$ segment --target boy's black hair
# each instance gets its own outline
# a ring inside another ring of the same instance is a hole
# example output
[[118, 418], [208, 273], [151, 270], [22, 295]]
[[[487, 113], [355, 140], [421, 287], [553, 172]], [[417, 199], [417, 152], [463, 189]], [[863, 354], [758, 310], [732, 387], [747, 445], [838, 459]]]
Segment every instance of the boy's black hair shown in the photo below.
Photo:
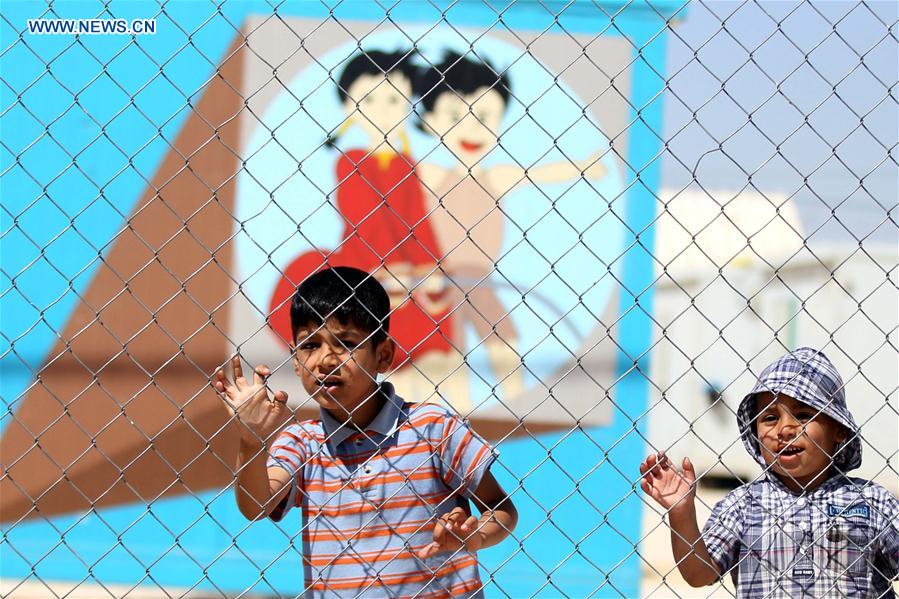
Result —
[[[405, 76], [413, 86], [418, 76], [418, 69], [411, 63], [411, 52], [398, 51], [390, 53], [377, 50], [365, 50], [358, 53], [347, 62], [338, 80], [337, 93], [341, 103], [349, 99], [348, 91], [352, 84], [360, 77], [364, 75], [381, 75], [399, 73]], [[353, 98], [354, 101], [358, 101], [362, 98]]]
[[510, 96], [511, 83], [506, 73], [500, 73], [490, 62], [481, 59], [473, 60], [452, 51], [447, 51], [440, 63], [421, 70], [414, 87], [416, 93], [420, 98], [425, 112], [432, 111], [440, 94], [451, 93], [458, 95], [468, 95], [484, 87], [497, 90], [506, 105]]
[[386, 339], [389, 329], [390, 302], [387, 293], [373, 275], [352, 267], [339, 266], [322, 270], [310, 276], [298, 286], [291, 303], [290, 311], [292, 338], [295, 344], [298, 328], [311, 324], [320, 326], [331, 317], [344, 325], [352, 325], [371, 335], [372, 345], [377, 346]]

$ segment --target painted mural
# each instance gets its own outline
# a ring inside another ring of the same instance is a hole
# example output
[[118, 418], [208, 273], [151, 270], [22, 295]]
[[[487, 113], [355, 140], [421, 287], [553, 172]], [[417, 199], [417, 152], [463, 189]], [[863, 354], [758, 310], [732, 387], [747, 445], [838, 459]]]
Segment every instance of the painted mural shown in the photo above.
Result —
[[[497, 37], [482, 37], [475, 52], [467, 51], [449, 30], [435, 29], [413, 48], [403, 45], [403, 34], [375, 34], [361, 51], [352, 42], [334, 47], [297, 71], [290, 84], [273, 99], [251, 135], [247, 166], [238, 179], [237, 216], [244, 224], [238, 240], [238, 264], [247, 298], [256, 307], [267, 307], [272, 327], [285, 341], [289, 336], [289, 297], [302, 278], [325, 265], [352, 265], [375, 273], [392, 297], [391, 333], [400, 348], [390, 379], [409, 397], [421, 401], [446, 401], [467, 414], [499, 399], [512, 400], [553, 374], [575, 355], [609, 303], [625, 227], [609, 207], [623, 193], [618, 163], [594, 111], [538, 60]], [[527, 144], [526, 140], [548, 139], [549, 147]]]
[[[3, 295], [2, 414], [0, 498], [0, 575], [223, 590], [291, 594], [301, 588], [296, 519], [249, 526], [233, 506], [235, 433], [207, 377], [235, 352], [273, 367], [273, 385], [297, 391], [287, 349], [285, 302], [297, 282], [326, 265], [350, 264], [374, 272], [392, 296], [391, 332], [402, 350], [389, 377], [410, 400], [446, 402], [468, 418], [482, 435], [499, 443], [501, 484], [517, 491], [523, 540], [485, 552], [481, 563], [495, 575], [489, 595], [587, 595], [606, 584], [636, 595], [638, 563], [630, 553], [639, 534], [640, 504], [622, 471], [644, 454], [631, 417], [645, 410], [646, 381], [638, 375], [648, 341], [650, 259], [633, 240], [651, 246], [660, 106], [653, 104], [665, 51], [652, 14], [633, 7], [617, 16], [618, 31], [602, 27], [609, 14], [583, 5], [563, 19], [520, 3], [507, 11], [502, 28], [485, 4], [461, 3], [448, 17], [424, 12], [420, 3], [400, 3], [386, 20], [376, 3], [326, 10], [308, 3], [285, 4], [276, 20], [267, 4], [227, 3], [208, 16], [196, 3], [167, 4], [169, 19], [202, 27], [191, 42], [208, 60], [167, 60], [184, 42], [177, 28], [162, 28], [145, 48], [167, 71], [148, 85], [138, 58], [119, 58], [101, 78], [79, 57], [54, 57], [60, 90], [35, 88], [34, 118], [65, 123], [52, 137], [70, 153], [58, 153], [40, 128], [13, 113], [4, 116], [4, 143], [21, 154], [4, 177], [4, 207], [19, 219], [4, 240], [3, 271], [14, 275], [15, 289]], [[294, 392], [290, 404], [298, 419], [315, 415], [314, 403]], [[34, 51], [46, 58], [60, 53], [59, 39], [31, 40]], [[35, 67], [23, 58], [9, 85], [27, 87]], [[3, 6], [10, 23], [32, 16], [34, 5]], [[88, 86], [78, 99], [86, 115], [75, 119], [67, 91]], [[103, 57], [113, 42], [97, 37], [86, 42]], [[61, 16], [83, 17], [72, 3], [59, 6]], [[641, 164], [639, 185], [626, 164]], [[82, 178], [68, 168], [75, 153]], [[119, 5], [139, 13], [140, 2]]]

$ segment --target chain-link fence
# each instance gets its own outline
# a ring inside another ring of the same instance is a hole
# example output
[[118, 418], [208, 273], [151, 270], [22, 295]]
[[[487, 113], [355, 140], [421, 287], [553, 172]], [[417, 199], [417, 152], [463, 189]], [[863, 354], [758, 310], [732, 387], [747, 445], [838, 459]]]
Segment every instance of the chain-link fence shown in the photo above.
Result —
[[[2, 543], [3, 596], [871, 596], [888, 592], [897, 568], [897, 5], [887, 2], [87, 2], [2, 4]], [[815, 414], [766, 458], [763, 417], [754, 425], [738, 408], [774, 358], [805, 345], [820, 348], [845, 381], [835, 387], [846, 396], [857, 431], [841, 412], [836, 390], [815, 407], [838, 424], [819, 437]], [[296, 287], [325, 266], [352, 266], [370, 274], [388, 292], [388, 342], [369, 339], [371, 304], [332, 327], [290, 319]], [[701, 555], [713, 586], [691, 589], [691, 557], [677, 554], [678, 539], [701, 554], [679, 523], [679, 504], [655, 493], [654, 472], [676, 490], [688, 475], [670, 477], [640, 467], [649, 454], [691, 458], [700, 527], [725, 496]], [[286, 408], [254, 461], [246, 456], [247, 418], [236, 418], [224, 403], [240, 404], [249, 388], [228, 365], [236, 354], [244, 367], [266, 364], [265, 386], [287, 391]], [[425, 557], [438, 517], [459, 506], [499, 543], [477, 550], [480, 541]], [[234, 494], [247, 498], [249, 472], [269, 470], [284, 486], [254, 523]], [[845, 479], [851, 463], [839, 458], [826, 485], [806, 478], [807, 456], [861, 449], [865, 460]], [[487, 469], [519, 514], [517, 525], [496, 515], [507, 503], [485, 501]], [[406, 402], [370, 394], [375, 382], [390, 382]], [[338, 404], [374, 397], [332, 423]]]

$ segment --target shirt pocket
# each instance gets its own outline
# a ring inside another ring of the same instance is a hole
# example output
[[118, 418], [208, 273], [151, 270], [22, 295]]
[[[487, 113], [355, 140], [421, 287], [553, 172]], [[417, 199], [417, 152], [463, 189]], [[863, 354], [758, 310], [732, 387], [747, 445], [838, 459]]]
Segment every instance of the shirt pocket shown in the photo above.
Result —
[[866, 577], [869, 570], [869, 561], [870, 547], [873, 541], [870, 530], [866, 523], [860, 523], [844, 519], [836, 519], [831, 522], [825, 537], [824, 550], [825, 550], [824, 561], [828, 569], [836, 576]]
[[754, 537], [750, 534], [751, 543], [749, 547], [750, 553], [755, 557], [757, 570], [755, 573], [756, 577], [761, 572], [779, 579], [785, 576], [789, 576], [796, 563], [802, 549], [806, 544], [806, 532], [793, 522], [789, 521], [778, 521], [766, 526], [760, 535]]

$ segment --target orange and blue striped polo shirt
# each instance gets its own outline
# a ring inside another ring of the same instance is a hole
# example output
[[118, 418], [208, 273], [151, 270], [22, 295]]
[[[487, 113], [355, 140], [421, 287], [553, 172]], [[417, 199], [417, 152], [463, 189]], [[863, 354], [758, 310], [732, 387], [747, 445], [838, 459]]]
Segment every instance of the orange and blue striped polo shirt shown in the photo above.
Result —
[[270, 517], [278, 522], [292, 506], [302, 507], [303, 520], [302, 539], [306, 597], [483, 597], [476, 556], [468, 551], [446, 552], [421, 561], [415, 552], [431, 542], [436, 518], [471, 499], [481, 479], [496, 457], [495, 451], [454, 414], [435, 404], [409, 404], [396, 395], [391, 384], [382, 382], [381, 392], [386, 398], [385, 405], [364, 432], [342, 424], [322, 410], [321, 419], [293, 424], [280, 433], [270, 451], [268, 466], [279, 466], [292, 474], [291, 491]]

